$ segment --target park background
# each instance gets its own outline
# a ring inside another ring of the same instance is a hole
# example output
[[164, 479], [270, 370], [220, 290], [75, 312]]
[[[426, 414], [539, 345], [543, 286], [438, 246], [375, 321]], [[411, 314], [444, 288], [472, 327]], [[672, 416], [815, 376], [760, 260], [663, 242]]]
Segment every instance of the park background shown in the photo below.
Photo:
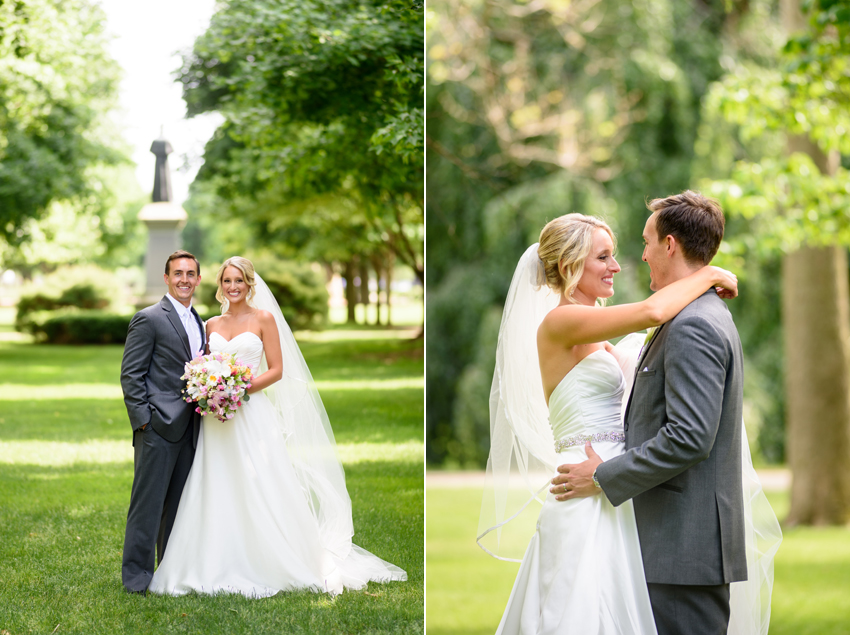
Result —
[[[135, 5], [105, 0], [24, 0], [0, 3], [0, 633], [234, 632], [239, 633], [421, 633], [424, 627], [423, 260], [424, 216], [423, 138], [424, 8], [421, 3], [335, 0], [253, 0]], [[154, 173], [150, 144], [161, 133], [174, 145], [171, 173], [176, 204], [188, 213], [178, 243], [200, 258], [202, 279], [194, 301], [203, 318], [219, 313], [214, 281], [219, 264], [230, 255], [249, 256], [276, 296], [314, 376], [335, 433], [352, 500], [356, 543], [407, 570], [409, 582], [367, 587], [335, 598], [306, 592], [283, 593], [261, 602], [233, 596], [142, 597], [125, 593], [120, 580], [121, 549], [133, 471], [131, 434], [119, 382], [123, 340], [131, 317], [144, 293], [148, 232], [138, 213], [150, 202]]]
[[728, 303], [740, 332], [745, 352], [745, 421], [754, 459], [785, 533], [776, 561], [771, 634], [850, 633], [850, 335], [847, 249], [850, 231], [850, 3], [839, 0], [429, 0], [426, 13], [427, 366], [426, 371], [427, 631], [434, 635], [494, 633], [519, 566], [490, 558], [475, 543], [489, 441], [489, 399], [502, 306], [517, 260], [548, 220], [574, 211], [606, 218], [619, 239], [615, 303], [641, 300], [649, 294], [649, 271], [641, 261], [645, 201], [691, 188], [720, 200], [727, 219], [726, 239], [715, 262], [738, 273], [741, 297]]

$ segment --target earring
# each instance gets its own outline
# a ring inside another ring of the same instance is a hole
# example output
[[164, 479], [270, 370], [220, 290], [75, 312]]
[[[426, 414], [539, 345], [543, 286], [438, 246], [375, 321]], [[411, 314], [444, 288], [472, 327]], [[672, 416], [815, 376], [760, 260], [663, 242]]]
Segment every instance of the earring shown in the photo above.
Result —
[[248, 300], [252, 298], [253, 294], [253, 290], [251, 289], [250, 288], [245, 299]]

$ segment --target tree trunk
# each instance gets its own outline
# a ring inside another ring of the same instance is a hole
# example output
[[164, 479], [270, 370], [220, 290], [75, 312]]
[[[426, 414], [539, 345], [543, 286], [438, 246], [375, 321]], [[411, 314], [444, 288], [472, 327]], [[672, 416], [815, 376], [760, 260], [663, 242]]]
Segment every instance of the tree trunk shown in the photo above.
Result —
[[376, 276], [375, 278], [376, 282], [376, 314], [374, 324], [376, 326], [381, 326], [381, 283], [383, 271], [381, 259], [380, 255], [376, 255], [371, 260]]
[[345, 265], [344, 273], [345, 287], [345, 294], [347, 306], [347, 323], [352, 324], [356, 323], [356, 314], [355, 310], [357, 294], [354, 282], [355, 277], [355, 266], [353, 261], [349, 260]]
[[369, 274], [368, 261], [366, 257], [361, 256], [359, 259], [358, 274], [360, 279], [359, 296], [359, 301], [364, 306], [363, 315], [363, 323], [364, 325], [368, 324], [368, 310], [370, 305], [369, 288]]
[[846, 250], [837, 246], [824, 247], [805, 247], [783, 259], [783, 306], [787, 404], [787, 448], [788, 462], [793, 474], [790, 511], [786, 523], [791, 524], [844, 524], [850, 519], [850, 396], [847, 389], [850, 384], [850, 311], [848, 305], [848, 262]]
[[[839, 246], [805, 247], [783, 258], [783, 325], [785, 349], [785, 376], [787, 405], [786, 442], [788, 463], [792, 471], [791, 506], [786, 524], [843, 524], [850, 520], [850, 382], [850, 299], [848, 295], [848, 260], [846, 250]], [[801, 152], [809, 155], [823, 174], [834, 174], [840, 160], [837, 153], [826, 155], [809, 137], [788, 135], [788, 153]], [[806, 29], [806, 22], [800, 10], [800, 0], [780, 0], [780, 12], [786, 33], [790, 35]]]
[[395, 261], [395, 256], [391, 251], [387, 256], [385, 273], [386, 287], [386, 305], [387, 309], [386, 326], [392, 326], [391, 315], [392, 306], [391, 299], [391, 289], [393, 277], [393, 272]]

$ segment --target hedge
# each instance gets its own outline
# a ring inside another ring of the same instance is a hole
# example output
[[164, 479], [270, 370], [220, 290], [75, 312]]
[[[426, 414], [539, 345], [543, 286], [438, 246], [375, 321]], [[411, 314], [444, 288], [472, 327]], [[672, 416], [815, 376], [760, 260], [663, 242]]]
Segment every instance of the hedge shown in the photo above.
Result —
[[117, 315], [95, 310], [81, 310], [72, 312], [58, 312], [42, 321], [35, 323], [31, 328], [37, 340], [53, 344], [121, 344], [125, 342], [132, 315]]

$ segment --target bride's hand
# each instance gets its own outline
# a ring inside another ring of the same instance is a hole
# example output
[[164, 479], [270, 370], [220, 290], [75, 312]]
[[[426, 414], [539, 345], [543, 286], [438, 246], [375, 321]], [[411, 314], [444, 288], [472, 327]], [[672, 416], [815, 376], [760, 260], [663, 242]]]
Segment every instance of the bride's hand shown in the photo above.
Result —
[[737, 297], [738, 293], [738, 282], [737, 277], [734, 273], [719, 267], [711, 266], [712, 273], [714, 277], [714, 285], [718, 296], [724, 299], [731, 299]]

